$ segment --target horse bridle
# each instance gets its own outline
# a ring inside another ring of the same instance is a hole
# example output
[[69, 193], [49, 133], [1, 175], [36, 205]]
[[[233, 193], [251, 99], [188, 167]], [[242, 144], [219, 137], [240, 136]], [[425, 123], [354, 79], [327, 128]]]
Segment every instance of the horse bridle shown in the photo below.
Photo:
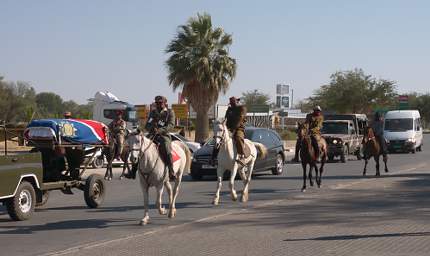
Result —
[[216, 140], [217, 139], [219, 139], [220, 142], [219, 143], [214, 143], [216, 144], [215, 145], [216, 148], [220, 148], [225, 142], [224, 138], [225, 136], [226, 129], [223, 129], [222, 134], [223, 135], [214, 135], [213, 137], [215, 140], [215, 141], [216, 142]]

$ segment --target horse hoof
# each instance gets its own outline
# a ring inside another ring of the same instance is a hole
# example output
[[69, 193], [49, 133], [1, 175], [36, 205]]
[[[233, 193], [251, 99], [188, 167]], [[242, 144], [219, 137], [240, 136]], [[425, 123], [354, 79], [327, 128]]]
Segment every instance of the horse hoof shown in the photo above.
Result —
[[214, 205], [219, 205], [219, 199], [214, 199], [212, 203]]
[[248, 195], [242, 195], [241, 199], [241, 203], [242, 201], [244, 203], [248, 201]]
[[139, 224], [139, 225], [144, 226], [148, 224], [149, 222], [149, 220], [147, 219], [142, 219]]
[[109, 176], [108, 181], [111, 181], [112, 179], [112, 177], [110, 177]]
[[387, 169], [385, 169], [385, 172], [388, 173], [390, 171]]
[[160, 209], [159, 210], [159, 214], [162, 215], [166, 215], [167, 213], [166, 209], [164, 207]]
[[306, 192], [306, 190], [307, 189], [303, 188], [302, 187], [301, 192]]
[[176, 214], [176, 209], [171, 209], [169, 212], [168, 217], [171, 218], [175, 218]]
[[312, 183], [310, 183], [310, 186], [313, 187], [315, 185]]
[[121, 180], [125, 177], [123, 176], [121, 176], [120, 175], [119, 180]]

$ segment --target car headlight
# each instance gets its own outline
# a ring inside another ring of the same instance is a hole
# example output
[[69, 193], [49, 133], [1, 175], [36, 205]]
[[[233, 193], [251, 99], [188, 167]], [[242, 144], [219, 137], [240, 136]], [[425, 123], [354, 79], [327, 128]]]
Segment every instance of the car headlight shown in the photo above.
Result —
[[332, 144], [337, 144], [338, 142], [336, 139], [332, 141], [334, 143]]
[[197, 158], [195, 157], [193, 157], [192, 160], [192, 162], [197, 162]]
[[415, 143], [416, 142], [415, 138], [409, 138], [408, 137], [407, 142], [411, 143]]

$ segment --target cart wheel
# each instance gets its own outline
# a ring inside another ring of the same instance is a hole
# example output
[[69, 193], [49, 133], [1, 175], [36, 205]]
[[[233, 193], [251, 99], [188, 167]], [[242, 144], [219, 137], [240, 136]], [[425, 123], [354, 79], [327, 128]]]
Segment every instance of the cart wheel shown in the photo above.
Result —
[[84, 198], [86, 203], [89, 208], [97, 208], [103, 203], [105, 194], [105, 184], [102, 177], [98, 175], [93, 174], [88, 177], [85, 184], [84, 189]]
[[46, 191], [41, 191], [40, 194], [40, 199], [39, 197], [36, 203], [36, 207], [40, 207], [46, 204], [49, 198], [49, 191], [45, 190]]
[[20, 221], [28, 219], [31, 217], [34, 211], [36, 200], [36, 196], [35, 191], [32, 185], [28, 181], [24, 181], [19, 185], [14, 197], [7, 200], [6, 202], [6, 206], [8, 213], [13, 220]]

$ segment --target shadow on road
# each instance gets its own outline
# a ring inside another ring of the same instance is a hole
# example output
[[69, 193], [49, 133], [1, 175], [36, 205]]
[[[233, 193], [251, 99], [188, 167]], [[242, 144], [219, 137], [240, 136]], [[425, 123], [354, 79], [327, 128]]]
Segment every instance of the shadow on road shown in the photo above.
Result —
[[288, 242], [295, 241], [326, 241], [347, 240], [355, 240], [360, 239], [377, 238], [398, 237], [419, 236], [430, 236], [430, 232], [412, 232], [410, 233], [396, 233], [380, 234], [358, 235], [350, 235], [330, 236], [326, 236], [310, 238], [296, 239], [286, 239], [283, 241], [290, 241]]

